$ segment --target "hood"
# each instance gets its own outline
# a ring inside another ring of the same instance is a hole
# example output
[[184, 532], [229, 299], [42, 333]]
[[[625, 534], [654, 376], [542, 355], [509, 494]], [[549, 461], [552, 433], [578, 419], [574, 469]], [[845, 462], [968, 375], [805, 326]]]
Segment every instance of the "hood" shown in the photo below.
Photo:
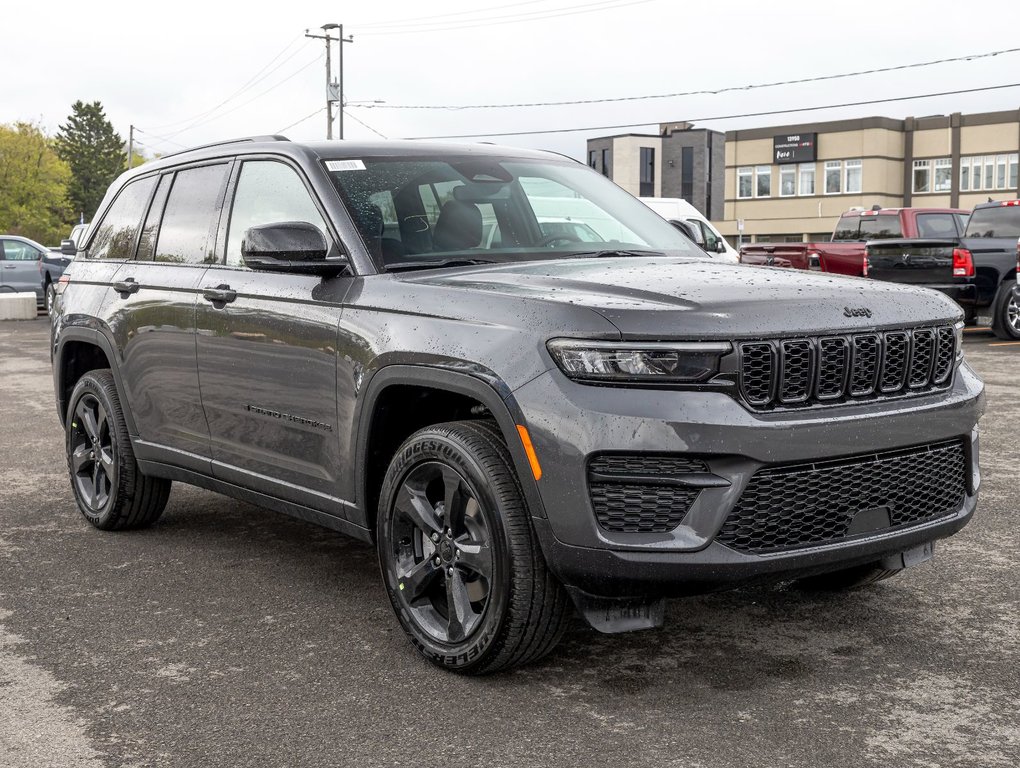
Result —
[[864, 279], [786, 269], [741, 266], [681, 257], [621, 257], [550, 260], [433, 272], [406, 278], [415, 282], [496, 294], [506, 297], [583, 306], [604, 316], [628, 338], [730, 338], [814, 334], [867, 329], [905, 327], [962, 318], [962, 312], [952, 300], [934, 291]]

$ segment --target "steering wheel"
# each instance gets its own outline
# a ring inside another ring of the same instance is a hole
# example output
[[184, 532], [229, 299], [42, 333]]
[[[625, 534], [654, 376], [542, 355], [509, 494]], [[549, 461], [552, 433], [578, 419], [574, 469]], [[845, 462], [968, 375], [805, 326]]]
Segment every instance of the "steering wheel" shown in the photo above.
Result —
[[540, 239], [536, 245], [539, 247], [554, 247], [558, 244], [570, 244], [582, 242], [580, 238], [569, 234], [560, 233], [548, 235]]

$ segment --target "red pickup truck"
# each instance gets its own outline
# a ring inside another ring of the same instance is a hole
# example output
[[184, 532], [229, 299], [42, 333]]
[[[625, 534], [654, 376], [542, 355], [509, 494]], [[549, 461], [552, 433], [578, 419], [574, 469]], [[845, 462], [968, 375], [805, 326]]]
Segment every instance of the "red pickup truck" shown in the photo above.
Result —
[[745, 264], [789, 267], [856, 276], [863, 276], [867, 241], [907, 238], [947, 238], [961, 237], [966, 228], [969, 211], [944, 208], [888, 208], [880, 209], [847, 211], [840, 218], [830, 241], [822, 243], [800, 242], [755, 244], [742, 246], [740, 250], [740, 261]]

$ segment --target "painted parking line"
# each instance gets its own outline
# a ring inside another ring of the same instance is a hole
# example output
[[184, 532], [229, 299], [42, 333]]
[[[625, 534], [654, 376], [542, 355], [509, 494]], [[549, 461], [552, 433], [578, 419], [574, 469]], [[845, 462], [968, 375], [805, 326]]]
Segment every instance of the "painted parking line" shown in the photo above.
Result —
[[972, 327], [964, 328], [964, 333], [987, 332], [991, 330], [991, 327], [986, 327], [980, 326], [982, 327]]
[[988, 346], [1015, 346], [1020, 345], [1020, 341], [1012, 341], [1010, 342], [994, 342], [989, 344]]

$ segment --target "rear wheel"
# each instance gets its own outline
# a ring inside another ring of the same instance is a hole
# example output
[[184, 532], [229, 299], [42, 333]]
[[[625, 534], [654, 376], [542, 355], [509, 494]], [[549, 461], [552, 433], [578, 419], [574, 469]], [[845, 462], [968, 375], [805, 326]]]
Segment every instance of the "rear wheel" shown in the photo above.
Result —
[[468, 674], [485, 674], [535, 661], [552, 650], [565, 629], [572, 608], [565, 591], [546, 566], [533, 530], [506, 445], [493, 429], [470, 422], [453, 422], [426, 428], [412, 435], [395, 454], [384, 480], [377, 523], [377, 545], [385, 584], [396, 615], [410, 640], [425, 657], [441, 668]]
[[887, 569], [880, 567], [878, 563], [871, 563], [847, 569], [799, 579], [795, 583], [800, 588], [813, 591], [841, 591], [861, 588], [892, 577], [899, 573], [904, 569]]
[[148, 526], [160, 517], [167, 502], [171, 485], [169, 480], [145, 476], [141, 472], [134, 457], [113, 376], [108, 369], [89, 371], [78, 381], [71, 394], [65, 425], [67, 459], [72, 488], [79, 510], [92, 525], [103, 530], [120, 530]]
[[992, 329], [997, 337], [1009, 340], [1020, 340], [1020, 304], [1014, 295], [1012, 282], [1004, 282], [1000, 287], [993, 303], [993, 310]]
[[48, 315], [52, 315], [56, 295], [56, 291], [53, 282], [47, 282], [45, 288], [45, 308]]

